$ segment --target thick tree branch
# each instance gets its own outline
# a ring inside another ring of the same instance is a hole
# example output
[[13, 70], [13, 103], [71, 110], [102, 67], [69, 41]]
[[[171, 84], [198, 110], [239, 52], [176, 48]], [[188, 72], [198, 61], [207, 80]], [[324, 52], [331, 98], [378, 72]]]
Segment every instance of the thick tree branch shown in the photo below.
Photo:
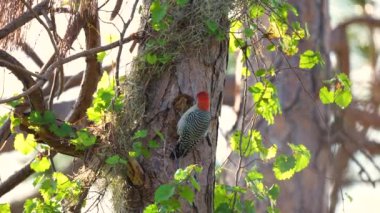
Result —
[[[99, 81], [102, 75], [101, 63], [97, 59], [97, 54], [91, 54], [86, 57], [86, 62], [87, 66], [84, 74], [80, 92], [76, 102], [66, 120], [70, 122], [76, 122], [84, 116], [87, 109], [91, 104], [93, 95], [97, 88], [98, 81]], [[86, 1], [85, 5], [82, 5], [82, 9], [81, 13], [85, 22], [84, 29], [86, 40], [86, 48], [89, 49], [100, 46], [101, 42], [98, 16], [97, 5], [97, 1]]]
[[17, 171], [16, 173], [12, 175], [6, 180], [0, 184], [0, 197], [2, 196], [11, 190], [26, 179], [35, 172], [30, 168], [31, 161], [28, 164], [24, 166], [21, 170]]

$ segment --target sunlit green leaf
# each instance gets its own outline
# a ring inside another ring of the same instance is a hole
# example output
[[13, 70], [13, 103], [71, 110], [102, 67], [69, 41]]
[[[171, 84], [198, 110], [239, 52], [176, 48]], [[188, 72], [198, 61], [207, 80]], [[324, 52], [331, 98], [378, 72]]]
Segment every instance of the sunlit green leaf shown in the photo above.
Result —
[[49, 169], [51, 165], [51, 164], [50, 160], [46, 157], [39, 158], [37, 157], [31, 164], [30, 166], [32, 170], [33, 169], [36, 172], [43, 172]]
[[308, 50], [306, 51], [300, 55], [300, 58], [299, 67], [303, 69], [310, 69], [314, 67], [314, 66], [318, 64], [322, 64], [322, 58], [319, 52], [315, 52], [311, 50]]
[[101, 51], [103, 52], [98, 52], [97, 55], [97, 60], [98, 62], [102, 62], [107, 54], [106, 53], [105, 51]]
[[155, 204], [151, 204], [149, 205], [144, 209], [143, 213], [159, 213], [159, 210], [157, 205]]
[[242, 71], [242, 75], [244, 78], [248, 78], [251, 74], [248, 68], [247, 67], [243, 67], [241, 73]]
[[264, 178], [263, 174], [259, 172], [255, 169], [251, 169], [247, 174], [246, 177], [247, 181], [262, 180]]
[[10, 204], [8, 203], [3, 203], [1, 204], [0, 205], [0, 212], [3, 213], [11, 213]]
[[252, 5], [249, 9], [249, 17], [253, 19], [256, 19], [260, 17], [264, 14], [265, 10], [264, 9], [261, 5], [257, 4]]
[[83, 129], [76, 132], [77, 136], [76, 138], [70, 140], [71, 143], [75, 145], [77, 149], [82, 150], [86, 149], [95, 144], [96, 142], [96, 137], [88, 132], [86, 129]]
[[330, 104], [334, 102], [334, 93], [333, 91], [329, 91], [326, 86], [325, 88], [325, 86], [321, 88], [319, 93], [319, 97], [322, 103], [325, 104]]
[[36, 149], [37, 143], [33, 134], [28, 134], [26, 138], [24, 136], [22, 133], [18, 133], [15, 137], [14, 144], [14, 149], [18, 151], [25, 155], [30, 153]]
[[295, 171], [296, 163], [296, 159], [292, 156], [281, 155], [277, 157], [273, 165], [273, 169], [275, 176], [278, 180], [283, 180], [291, 178], [294, 175]]
[[302, 170], [308, 166], [311, 158], [311, 154], [309, 150], [302, 144], [294, 145], [296, 144], [292, 144], [288, 143], [289, 147], [292, 149], [293, 153], [293, 155], [296, 161], [295, 172], [298, 172]]
[[335, 103], [343, 109], [347, 107], [351, 103], [352, 99], [352, 95], [350, 91], [348, 90], [337, 90], [335, 94]]

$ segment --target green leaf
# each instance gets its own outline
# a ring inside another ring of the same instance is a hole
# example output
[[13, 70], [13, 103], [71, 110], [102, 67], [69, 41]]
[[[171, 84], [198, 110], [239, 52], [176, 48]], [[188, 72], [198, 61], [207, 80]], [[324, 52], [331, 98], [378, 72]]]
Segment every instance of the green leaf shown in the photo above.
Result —
[[55, 124], [53, 124], [49, 126], [49, 130], [59, 137], [67, 137], [73, 135], [74, 132], [71, 126], [66, 123], [64, 123], [59, 126], [58, 126]]
[[102, 62], [107, 54], [106, 53], [105, 51], [101, 51], [103, 52], [98, 52], [97, 55], [97, 60], [98, 62]]
[[150, 140], [148, 143], [148, 147], [153, 149], [158, 148], [161, 146], [154, 140]]
[[278, 197], [280, 193], [280, 188], [277, 184], [273, 184], [268, 191], [268, 195], [271, 200], [273, 201], [277, 200]]
[[113, 166], [118, 164], [122, 162], [127, 162], [126, 160], [121, 158], [120, 156], [116, 154], [117, 155], [113, 155], [107, 158], [105, 162], [109, 165]]
[[320, 64], [322, 63], [322, 59], [320, 54], [319, 52], [315, 52], [311, 50], [308, 50], [301, 54], [300, 57], [299, 67], [303, 69], [310, 69], [314, 67], [315, 65]]
[[279, 209], [274, 207], [269, 206], [267, 209], [267, 213], [280, 213]]
[[77, 136], [76, 138], [70, 140], [71, 143], [75, 145], [77, 149], [82, 150], [84, 150], [88, 148], [96, 143], [96, 137], [88, 132], [86, 129], [82, 129], [76, 132]]
[[269, 44], [266, 48], [268, 51], [273, 52], [276, 50], [276, 46], [273, 44]]
[[179, 192], [178, 192], [180, 196], [189, 202], [190, 204], [193, 203], [194, 199], [194, 193], [192, 189], [187, 185], [182, 185], [184, 186], [179, 186], [178, 189]]
[[245, 28], [243, 31], [243, 33], [246, 38], [250, 38], [254, 35], [254, 31], [250, 28]]
[[36, 172], [44, 172], [50, 168], [51, 164], [50, 160], [46, 157], [38, 158], [39, 157], [35, 158], [33, 162], [32, 162], [30, 166], [32, 170], [33, 169]]
[[0, 204], [0, 212], [3, 213], [11, 213], [10, 204], [8, 203], [2, 203], [4, 204]]
[[14, 117], [14, 113], [11, 113], [10, 119], [11, 123], [11, 124], [10, 128], [12, 133], [15, 133], [15, 128], [21, 124], [21, 122], [20, 118]]
[[160, 185], [155, 192], [154, 197], [154, 201], [158, 203], [162, 202], [167, 200], [173, 196], [176, 188], [175, 185], [169, 184], [162, 184], [164, 185]]
[[192, 176], [190, 176], [190, 181], [193, 187], [198, 191], [200, 191], [200, 189], [201, 189], [199, 184], [197, 180]]
[[262, 160], [269, 160], [275, 157], [277, 153], [277, 149], [278, 149], [276, 144], [273, 145], [269, 148], [264, 151], [266, 152], [262, 152], [262, 157], [261, 155]]
[[174, 180], [179, 181], [177, 182], [181, 182], [187, 179], [187, 178], [190, 174], [188, 170], [185, 170], [180, 168], [178, 169], [177, 169], [174, 175]]
[[291, 178], [294, 175], [295, 171], [296, 163], [296, 159], [292, 156], [281, 155], [277, 157], [273, 166], [273, 170], [276, 178], [279, 180], [283, 180]]
[[258, 82], [254, 85], [249, 87], [248, 90], [252, 94], [255, 105], [254, 109], [256, 113], [262, 116], [268, 123], [269, 124], [273, 124], [274, 122], [274, 118], [277, 114], [281, 114], [281, 108], [279, 98], [277, 92], [277, 88], [270, 82], [266, 80], [263, 80], [263, 82]]
[[157, 55], [152, 53], [148, 53], [145, 58], [148, 63], [154, 65], [152, 64], [156, 64], [157, 60], [158, 60]]
[[227, 193], [226, 186], [224, 185], [217, 184], [215, 185], [214, 194], [214, 202], [215, 212], [224, 212], [222, 211], [220, 210], [230, 210], [225, 212], [230, 212], [232, 213], [232, 211], [229, 206], [229, 205], [227, 204], [231, 202], [233, 198], [233, 194], [231, 193]]
[[244, 78], [248, 78], [251, 74], [251, 73], [247, 67], [242, 67], [242, 72], [241, 70], [242, 75]]
[[132, 145], [133, 150], [137, 155], [138, 156], [142, 155], [143, 146], [141, 142], [134, 142]]
[[35, 139], [33, 134], [28, 134], [26, 138], [24, 137], [23, 133], [18, 133], [15, 137], [14, 144], [14, 148], [18, 151], [25, 155], [30, 153], [36, 149], [37, 143]]
[[302, 144], [297, 145], [288, 143], [290, 144], [288, 144], [291, 149], [292, 149], [294, 158], [295, 158], [296, 162], [295, 168], [295, 172], [299, 172], [308, 166], [311, 158], [311, 154], [309, 150]]
[[41, 114], [41, 113], [36, 111], [32, 111], [29, 116], [28, 118], [29, 120], [32, 124], [41, 125], [48, 125], [55, 124], [56, 120], [54, 113], [50, 111], [46, 111]]
[[337, 90], [335, 93], [335, 103], [340, 107], [343, 109], [347, 107], [351, 103], [352, 99], [352, 95], [350, 90]]
[[256, 150], [253, 144], [253, 141], [250, 140], [250, 137], [242, 135], [240, 134], [243, 134], [239, 131], [236, 131], [232, 136], [230, 139], [231, 149], [236, 152], [240, 155], [240, 154], [245, 157], [247, 157], [253, 155]]
[[189, 1], [190, 0], [176, 0], [176, 2], [180, 7], [181, 5], [181, 7], [186, 5]]
[[150, 8], [150, 9], [152, 20], [153, 23], [157, 23], [161, 22], [164, 17], [166, 16], [168, 7], [168, 3], [161, 3], [160, 0], [154, 0], [151, 5]]
[[24, 98], [22, 96], [20, 99], [14, 100], [10, 102], [7, 102], [6, 104], [14, 108], [19, 105], [23, 103], [24, 102]]
[[253, 5], [249, 8], [249, 17], [253, 19], [256, 19], [262, 16], [262, 14], [263, 16], [265, 11], [264, 9], [261, 5], [255, 4]]
[[159, 213], [159, 210], [157, 205], [155, 204], [151, 204], [149, 205], [144, 209], [143, 213]]
[[[255, 72], [255, 76], [259, 77], [263, 77], [266, 73], [266, 70], [264, 69], [259, 69]], [[253, 94], [253, 91], [252, 92]]]
[[246, 178], [246, 180], [249, 181], [262, 180], [264, 177], [264, 175], [256, 170], [257, 169], [252, 169], [247, 173]]
[[340, 82], [342, 83], [344, 88], [346, 89], [350, 89], [352, 84], [348, 76], [344, 73], [339, 73], [337, 76], [337, 77], [339, 81]]
[[334, 102], [334, 93], [333, 91], [329, 91], [326, 86], [325, 86], [321, 88], [319, 93], [319, 97], [320, 99], [323, 104], [330, 104]]
[[132, 138], [132, 140], [137, 140], [135, 139], [143, 138], [147, 137], [148, 133], [148, 131], [146, 130], [139, 130], [135, 132]]
[[206, 24], [207, 28], [211, 34], [216, 34], [218, 31], [218, 24], [214, 21], [209, 19], [209, 20], [206, 21]]

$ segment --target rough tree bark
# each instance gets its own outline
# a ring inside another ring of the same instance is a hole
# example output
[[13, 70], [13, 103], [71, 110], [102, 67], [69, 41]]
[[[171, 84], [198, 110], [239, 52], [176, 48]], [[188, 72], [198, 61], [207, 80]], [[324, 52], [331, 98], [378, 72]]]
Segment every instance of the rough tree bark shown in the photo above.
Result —
[[[164, 70], [147, 81], [146, 85], [135, 85], [142, 88], [137, 95], [144, 96], [144, 105], [138, 107], [144, 107], [142, 119], [137, 128], [149, 130], [149, 139], [154, 138], [160, 141], [154, 132], [160, 131], [165, 137], [165, 142], [161, 142], [161, 147], [152, 151], [152, 157], [138, 159], [144, 174], [143, 183], [139, 186], [135, 186], [129, 181], [125, 197], [125, 207], [128, 212], [140, 212], [149, 204], [154, 202], [153, 197], [155, 189], [160, 185], [172, 179], [177, 167], [183, 168], [191, 164], [197, 164], [203, 166], [203, 171], [197, 178], [200, 184], [201, 191], [196, 193], [194, 205], [183, 204], [181, 208], [183, 212], [213, 212], [213, 200], [216, 143], [217, 143], [218, 117], [220, 112], [223, 96], [223, 91], [228, 48], [226, 39], [219, 41], [213, 36], [207, 36], [193, 39], [201, 39], [202, 45], [188, 46], [180, 49], [174, 62]], [[184, 158], [179, 159], [178, 163], [168, 158], [177, 143], [178, 137], [176, 130], [176, 126], [181, 114], [189, 107], [195, 103], [194, 98], [199, 91], [209, 91], [211, 100], [211, 110], [212, 120], [209, 128], [210, 144], [206, 140], [198, 142], [197, 146]], [[192, 1], [185, 11], [197, 11], [203, 1]], [[141, 43], [139, 57], [143, 57], [146, 43]], [[138, 64], [132, 72], [141, 72], [136, 75], [145, 75]], [[216, 21], [226, 23], [226, 16]], [[131, 119], [128, 115], [123, 119], [125, 123]], [[177, 25], [175, 30], [181, 30], [180, 27], [190, 27]], [[214, 4], [221, 1], [214, 0], [209, 4]], [[221, 14], [220, 10], [213, 13]], [[148, 35], [155, 36], [154, 32]], [[146, 28], [144, 32], [150, 32]], [[145, 4], [150, 5], [148, 0]], [[179, 17], [184, 19], [183, 15]], [[129, 106], [127, 102], [127, 111]], [[169, 35], [178, 36], [173, 34]]]

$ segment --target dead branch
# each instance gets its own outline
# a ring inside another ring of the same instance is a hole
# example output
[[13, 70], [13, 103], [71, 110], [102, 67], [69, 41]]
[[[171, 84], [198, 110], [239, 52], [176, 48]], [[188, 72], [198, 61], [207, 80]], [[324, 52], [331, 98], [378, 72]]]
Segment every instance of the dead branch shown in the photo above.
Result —
[[123, 0], [117, 0], [113, 10], [110, 17], [110, 20], [112, 20], [116, 17], [120, 10], [123, 2]]
[[1, 29], [0, 30], [0, 39], [2, 39], [6, 37], [8, 35], [24, 25], [30, 21], [34, 19], [34, 15], [32, 11], [33, 11], [37, 14], [41, 16], [44, 10], [48, 10], [49, 6], [49, 0], [45, 0], [35, 6], [31, 12], [30, 10], [27, 11], [10, 23], [9, 23], [6, 25]]
[[21, 42], [23, 43], [19, 44], [26, 55], [30, 57], [36, 64], [38, 66], [41, 68], [42, 67], [44, 63], [43, 62], [39, 56], [37, 54], [26, 42]]
[[[94, 48], [72, 55], [66, 58], [64, 58], [59, 62], [54, 62], [44, 70], [42, 77], [46, 79], [50, 78], [50, 72], [59, 66], [67, 63], [77, 59], [83, 57], [107, 50], [112, 49], [120, 45], [118, 41], [112, 43], [107, 45]], [[28, 95], [38, 89], [44, 84], [45, 84], [46, 80], [39, 79], [37, 83], [25, 91], [23, 93], [7, 99], [4, 99], [0, 100], [0, 104], [9, 102], [15, 100], [17, 100]], [[122, 43], [124, 44], [129, 42], [133, 40], [135, 40], [139, 41], [142, 37], [142, 33], [134, 33], [129, 36], [123, 39]]]

